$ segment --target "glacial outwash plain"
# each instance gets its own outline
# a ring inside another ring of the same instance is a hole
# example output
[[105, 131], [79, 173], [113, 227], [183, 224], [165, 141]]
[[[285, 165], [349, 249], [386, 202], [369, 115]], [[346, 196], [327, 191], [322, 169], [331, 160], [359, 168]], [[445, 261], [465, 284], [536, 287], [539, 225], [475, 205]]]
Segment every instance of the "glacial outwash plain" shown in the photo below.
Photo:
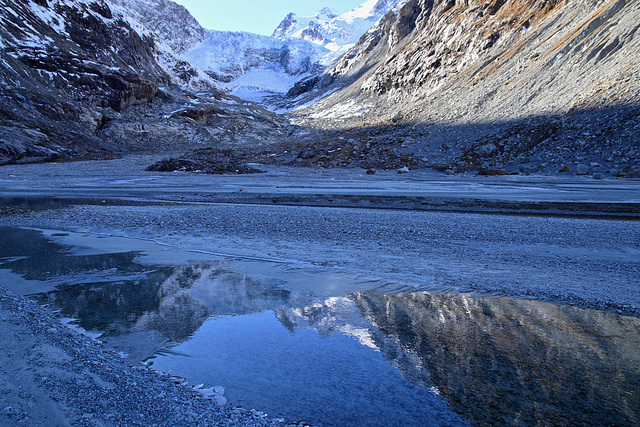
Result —
[[203, 28], [187, 9], [170, 0], [0, 0], [0, 425], [175, 426], [349, 426], [640, 425], [640, 2], [636, 0], [433, 0], [369, 0], [342, 15], [325, 6], [314, 16], [286, 15], [271, 36]]

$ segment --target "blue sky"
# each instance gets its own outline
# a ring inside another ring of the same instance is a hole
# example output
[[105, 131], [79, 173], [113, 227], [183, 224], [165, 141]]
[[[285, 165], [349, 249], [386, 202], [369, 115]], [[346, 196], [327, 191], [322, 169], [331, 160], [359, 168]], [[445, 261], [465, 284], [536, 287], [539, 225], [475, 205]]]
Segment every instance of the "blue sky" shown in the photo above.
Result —
[[178, 3], [184, 5], [199, 22], [204, 27], [208, 29], [221, 30], [247, 31], [260, 34], [271, 35], [281, 21], [289, 12], [293, 12], [300, 16], [309, 16], [314, 14], [324, 7], [329, 7], [333, 9], [339, 14], [346, 12], [363, 3], [366, 0], [313, 0], [309, 1], [289, 0], [258, 1], [254, 0], [173, 0]]

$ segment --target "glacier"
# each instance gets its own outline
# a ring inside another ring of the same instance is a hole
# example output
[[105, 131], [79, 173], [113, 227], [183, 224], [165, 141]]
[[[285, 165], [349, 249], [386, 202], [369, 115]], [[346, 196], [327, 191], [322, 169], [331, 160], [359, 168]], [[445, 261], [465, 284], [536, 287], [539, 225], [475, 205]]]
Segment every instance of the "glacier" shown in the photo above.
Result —
[[206, 73], [232, 94], [251, 101], [264, 102], [270, 97], [277, 95], [283, 96], [298, 81], [321, 71], [323, 67], [319, 64], [319, 60], [329, 52], [326, 48], [301, 39], [281, 39], [245, 32], [211, 31], [208, 38], [185, 53], [184, 57], [192, 64]]

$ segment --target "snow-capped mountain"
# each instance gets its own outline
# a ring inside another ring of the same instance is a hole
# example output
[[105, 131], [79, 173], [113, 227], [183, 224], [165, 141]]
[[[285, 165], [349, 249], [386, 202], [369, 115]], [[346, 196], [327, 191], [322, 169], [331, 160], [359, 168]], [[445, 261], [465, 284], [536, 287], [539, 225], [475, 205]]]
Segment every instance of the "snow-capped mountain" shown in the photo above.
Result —
[[331, 53], [323, 58], [322, 63], [325, 65], [355, 45], [363, 34], [365, 33], [387, 13], [394, 8], [398, 8], [407, 0], [368, 0], [359, 6], [341, 15], [337, 15], [331, 8], [324, 8], [313, 16], [307, 17], [300, 17], [293, 13], [288, 14], [275, 30], [271, 37], [285, 39], [300, 38], [326, 47]]
[[169, 74], [175, 77], [180, 84], [195, 89], [215, 85], [234, 95], [257, 102], [274, 103], [300, 91], [300, 83], [314, 78], [327, 65], [355, 44], [363, 34], [390, 10], [407, 0], [369, 0], [349, 12], [339, 15], [330, 9], [324, 8], [312, 17], [302, 18], [292, 13], [284, 19], [271, 37], [244, 32], [205, 30], [186, 9], [170, 0], [107, 0], [113, 10], [122, 15], [127, 22], [140, 33], [154, 38], [158, 44], [157, 53], [158, 61]]

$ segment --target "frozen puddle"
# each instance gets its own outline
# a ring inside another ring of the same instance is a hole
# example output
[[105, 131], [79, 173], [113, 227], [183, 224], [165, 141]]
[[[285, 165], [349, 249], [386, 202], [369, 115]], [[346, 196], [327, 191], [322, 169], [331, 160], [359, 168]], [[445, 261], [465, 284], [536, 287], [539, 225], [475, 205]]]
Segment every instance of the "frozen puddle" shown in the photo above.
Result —
[[372, 281], [324, 268], [189, 252], [138, 240], [0, 227], [0, 284], [17, 293], [28, 294], [60, 311], [61, 318], [90, 333], [100, 334], [101, 341], [135, 360], [150, 360], [153, 368], [186, 378], [191, 385], [223, 386], [230, 404], [262, 410], [273, 417], [306, 421], [316, 425], [406, 426], [484, 424], [549, 424], [640, 425], [640, 319], [606, 312], [557, 305], [538, 301], [407, 290], [400, 284]]

